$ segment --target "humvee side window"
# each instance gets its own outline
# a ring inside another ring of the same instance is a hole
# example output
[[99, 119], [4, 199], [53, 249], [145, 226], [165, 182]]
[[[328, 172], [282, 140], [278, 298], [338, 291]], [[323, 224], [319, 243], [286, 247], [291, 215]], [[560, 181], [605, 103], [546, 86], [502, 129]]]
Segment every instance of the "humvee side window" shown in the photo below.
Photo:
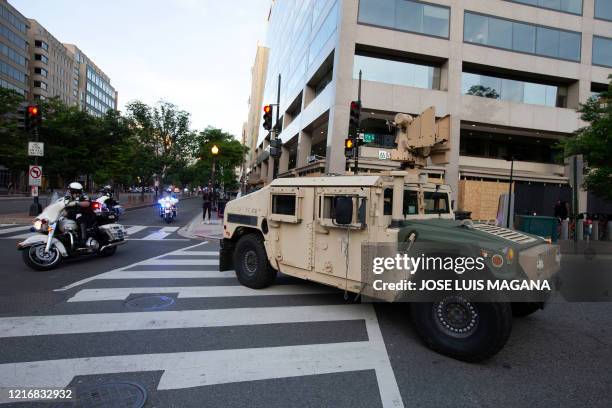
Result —
[[433, 192], [424, 192], [425, 214], [437, 214], [442, 213], [444, 214], [449, 213], [448, 195], [443, 193]]
[[[405, 190], [404, 192], [403, 211], [404, 215], [413, 215], [418, 214], [418, 202], [417, 191]], [[384, 190], [384, 215], [392, 215], [393, 188], [388, 188]]]
[[275, 214], [295, 216], [296, 212], [296, 196], [291, 194], [274, 194], [272, 197], [272, 213]]

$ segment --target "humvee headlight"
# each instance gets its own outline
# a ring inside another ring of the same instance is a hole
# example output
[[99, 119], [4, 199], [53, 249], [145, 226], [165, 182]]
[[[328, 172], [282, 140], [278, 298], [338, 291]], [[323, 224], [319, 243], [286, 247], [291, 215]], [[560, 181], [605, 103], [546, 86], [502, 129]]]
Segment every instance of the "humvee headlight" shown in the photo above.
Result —
[[491, 261], [493, 266], [499, 268], [502, 266], [503, 266], [504, 261], [502, 256], [498, 254], [496, 254], [491, 257]]
[[510, 247], [505, 249], [506, 260], [508, 264], [511, 264], [514, 258], [515, 254], [513, 248]]
[[483, 249], [481, 249], [481, 253], [480, 251], [481, 257], [486, 258], [490, 255], [489, 254], [487, 250]]

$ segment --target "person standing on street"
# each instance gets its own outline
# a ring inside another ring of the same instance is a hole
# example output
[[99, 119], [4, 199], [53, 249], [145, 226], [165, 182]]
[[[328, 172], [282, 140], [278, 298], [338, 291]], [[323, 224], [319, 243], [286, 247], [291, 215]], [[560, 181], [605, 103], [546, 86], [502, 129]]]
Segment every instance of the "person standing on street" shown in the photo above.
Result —
[[[209, 183], [208, 187], [204, 188], [202, 193], [203, 203], [203, 220], [206, 224], [210, 224], [210, 221], [212, 217], [211, 208], [213, 198], [212, 185], [213, 184]], [[208, 221], [206, 216], [208, 212]]]

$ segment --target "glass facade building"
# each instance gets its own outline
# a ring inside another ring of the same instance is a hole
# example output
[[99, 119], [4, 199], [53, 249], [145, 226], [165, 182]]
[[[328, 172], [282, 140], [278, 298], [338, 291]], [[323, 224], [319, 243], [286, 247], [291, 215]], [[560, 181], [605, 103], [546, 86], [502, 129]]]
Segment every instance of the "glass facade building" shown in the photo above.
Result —
[[29, 92], [28, 56], [29, 49], [27, 39], [27, 30], [28, 28], [27, 19], [23, 16], [7, 2], [0, 2], [0, 87], [10, 89], [28, 98]]
[[[255, 157], [249, 167], [260, 183], [270, 181], [275, 167], [283, 178], [345, 172], [344, 140], [349, 134], [350, 103], [358, 98], [360, 71], [362, 112], [358, 129], [365, 139], [360, 148], [359, 168], [364, 172], [396, 169], [399, 165], [388, 158], [396, 140], [388, 125], [398, 112], [416, 115], [434, 105], [438, 117], [450, 115], [451, 147], [446, 165], [429, 167], [424, 171], [449, 183], [459, 204], [468, 178], [506, 182], [508, 167], [504, 157], [513, 152], [522, 157], [515, 168], [520, 179], [534, 183], [568, 184], [566, 168], [556, 160], [553, 147], [560, 138], [570, 135], [583, 125], [576, 109], [605, 87], [612, 72], [612, 21], [608, 22], [608, 2], [604, 0], [476, 0], [450, 1], [424, 0], [274, 0], [270, 9], [266, 45], [270, 49], [263, 98], [263, 104], [276, 103], [278, 76], [281, 75], [280, 102], [280, 138], [283, 144], [281, 157], [273, 163], [268, 156], [268, 132], [260, 128]], [[491, 208], [497, 206], [497, 194], [483, 194], [494, 198]]]

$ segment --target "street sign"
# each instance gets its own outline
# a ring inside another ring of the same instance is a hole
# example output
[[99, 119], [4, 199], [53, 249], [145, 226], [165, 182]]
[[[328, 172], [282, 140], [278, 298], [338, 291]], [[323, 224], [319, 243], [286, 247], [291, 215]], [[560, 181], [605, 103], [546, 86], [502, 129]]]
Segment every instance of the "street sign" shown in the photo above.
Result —
[[42, 172], [42, 167], [37, 165], [30, 165], [29, 168], [29, 185], [32, 186], [41, 186]]
[[387, 151], [383, 150], [379, 150], [379, 159], [382, 160], [388, 160], [391, 158], [391, 154]]
[[38, 197], [39, 195], [39, 187], [37, 186], [31, 186], [31, 196], [34, 197]]
[[44, 156], [44, 143], [42, 142], [28, 142], [28, 156], [38, 156], [40, 157]]
[[375, 138], [375, 134], [371, 133], [364, 133], [363, 139], [364, 143], [369, 143], [374, 142]]

